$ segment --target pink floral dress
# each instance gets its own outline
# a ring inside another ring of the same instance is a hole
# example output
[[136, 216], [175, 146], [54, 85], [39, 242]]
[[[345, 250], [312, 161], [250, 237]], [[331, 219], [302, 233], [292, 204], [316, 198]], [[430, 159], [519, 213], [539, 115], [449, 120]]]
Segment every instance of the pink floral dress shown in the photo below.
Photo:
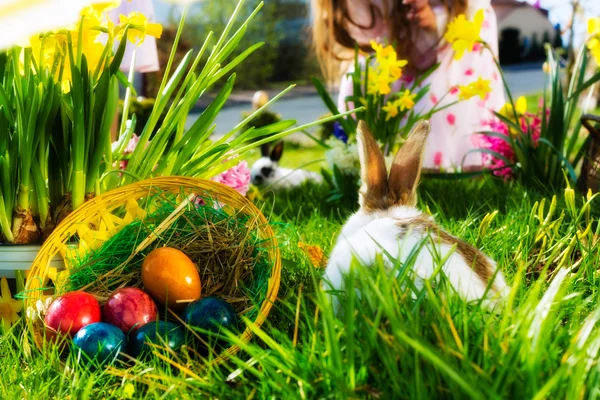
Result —
[[[454, 60], [454, 52], [450, 46], [442, 40], [437, 47], [437, 60], [440, 66], [422, 85], [431, 85], [428, 94], [415, 105], [415, 112], [422, 115], [430, 111], [433, 107], [440, 108], [457, 100], [458, 92], [457, 85], [466, 85], [474, 81], [479, 77], [490, 81], [492, 90], [486, 98], [475, 97], [469, 100], [460, 102], [433, 115], [430, 121], [432, 130], [426, 147], [423, 168], [450, 171], [481, 167], [483, 164], [482, 153], [471, 150], [478, 149], [481, 135], [476, 133], [490, 129], [486, 125], [492, 119], [494, 110], [499, 110], [505, 102], [504, 90], [500, 74], [489, 51], [477, 45], [473, 52], [466, 52], [461, 60]], [[494, 54], [498, 55], [498, 37], [496, 17], [489, 0], [469, 0], [466, 16], [471, 20], [478, 9], [485, 9], [485, 17], [481, 32], [482, 39], [490, 45]], [[430, 2], [437, 17], [438, 32], [419, 35], [417, 46], [426, 49], [432, 48], [431, 44], [443, 37], [448, 20], [447, 10], [433, 0]], [[347, 76], [341, 80], [338, 104], [339, 110], [346, 110], [345, 98], [352, 93], [352, 82]], [[370, 33], [375, 34], [386, 31], [385, 27], [376, 26], [368, 32], [351, 32], [354, 38], [361, 43], [367, 39]], [[398, 91], [403, 83], [408, 86], [413, 78], [405, 75], [392, 89]], [[381, 36], [370, 36], [374, 40], [385, 41]], [[423, 54], [423, 60], [436, 55]]]

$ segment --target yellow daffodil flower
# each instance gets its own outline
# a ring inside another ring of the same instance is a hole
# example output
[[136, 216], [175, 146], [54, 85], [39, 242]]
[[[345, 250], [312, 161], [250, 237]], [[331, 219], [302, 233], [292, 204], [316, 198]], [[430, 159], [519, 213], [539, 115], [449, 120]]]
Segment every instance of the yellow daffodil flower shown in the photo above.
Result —
[[484, 101], [486, 97], [492, 90], [491, 85], [491, 80], [482, 79], [480, 76], [476, 81], [469, 84], [470, 89], [474, 96], [479, 96]]
[[108, 1], [95, 3], [90, 6], [92, 8], [97, 12], [100, 13], [112, 10], [120, 6], [121, 2], [121, 0], [114, 0], [112, 1]]
[[[514, 109], [511, 103], [507, 103], [502, 107], [498, 113], [506, 118], [510, 119], [512, 121], [521, 121], [522, 116], [527, 112], [527, 102], [525, 97], [521, 95], [517, 100], [515, 104], [515, 108]], [[509, 131], [513, 136], [519, 133], [516, 129], [510, 127]]]
[[382, 110], [386, 112], [386, 121], [397, 116], [399, 112], [399, 107], [397, 103], [397, 101], [388, 101], [386, 105], [382, 107]]
[[372, 48], [376, 53], [376, 57], [379, 59], [380, 58], [384, 58], [388, 57], [391, 53], [395, 53], [395, 52], [394, 48], [390, 45], [385, 46], [385, 47], [381, 44], [376, 43], [375, 41], [371, 41], [370, 44]]
[[600, 65], [600, 17], [596, 17], [588, 19], [588, 33], [593, 37], [588, 41], [587, 46], [595, 60], [598, 65]]
[[380, 76], [377, 81], [377, 85], [378, 91], [381, 95], [386, 95], [390, 93], [391, 92], [391, 88], [389, 80], [384, 77]]
[[600, 34], [600, 17], [595, 17], [588, 19], [587, 30], [588, 28], [588, 34], [593, 35]]
[[600, 34], [598, 34], [599, 37], [594, 37], [589, 40], [587, 46], [595, 60], [598, 65], [600, 65], [600, 38]]
[[396, 51], [394, 49], [391, 45], [384, 46], [373, 41], [371, 41], [371, 46], [375, 52], [375, 62], [368, 85], [368, 94], [380, 94], [385, 95], [391, 92], [390, 84], [401, 78], [402, 74], [402, 68], [407, 65], [407, 60], [398, 60]]
[[389, 79], [385, 75], [377, 74], [373, 71], [370, 75], [367, 87], [368, 94], [377, 94], [386, 95], [391, 92], [391, 88]]
[[22, 302], [19, 300], [13, 299], [8, 285], [7, 279], [3, 276], [0, 283], [1, 288], [0, 289], [1, 294], [0, 301], [0, 319], [3, 329], [5, 330], [10, 327], [13, 323], [17, 322], [19, 318], [18, 314], [22, 308]]
[[120, 14], [120, 21], [117, 35], [117, 39], [121, 40], [127, 27], [129, 28], [127, 32], [127, 39], [132, 43], [139, 46], [143, 43], [146, 35], [152, 36], [156, 38], [161, 38], [163, 28], [161, 24], [149, 22], [146, 16], [139, 12], [132, 12], [127, 16]]
[[461, 101], [467, 100], [471, 98], [475, 95], [471, 90], [470, 85], [460, 85], [458, 88], [459, 92], [458, 97]]
[[417, 94], [411, 94], [410, 90], [406, 89], [403, 93], [401, 97], [397, 100], [396, 101], [400, 109], [400, 111], [404, 111], [407, 109], [411, 109], [414, 107], [415, 103], [414, 99], [416, 98]]
[[508, 118], [514, 118], [515, 114], [515, 110], [517, 115], [524, 115], [527, 111], [527, 102], [525, 97], [523, 95], [517, 99], [514, 110], [512, 104], [507, 103], [503, 106], [499, 112], [499, 114]]
[[379, 65], [381, 70], [386, 72], [389, 76], [392, 81], [398, 80], [402, 75], [402, 68], [407, 65], [408, 62], [405, 60], [397, 60], [397, 55], [394, 50], [387, 58], [378, 59]]
[[444, 37], [447, 42], [451, 44], [453, 49], [455, 52], [454, 60], [460, 60], [466, 51], [471, 52], [475, 44], [482, 41], [480, 34], [484, 18], [484, 9], [479, 9], [475, 15], [473, 21], [467, 20], [464, 14], [460, 14], [451, 22], [448, 25], [447, 31]]

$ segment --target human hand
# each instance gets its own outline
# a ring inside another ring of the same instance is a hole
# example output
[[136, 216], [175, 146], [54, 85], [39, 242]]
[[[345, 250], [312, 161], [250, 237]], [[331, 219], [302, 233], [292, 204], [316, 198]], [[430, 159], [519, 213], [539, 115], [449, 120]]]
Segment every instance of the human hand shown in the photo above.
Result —
[[407, 13], [407, 18], [410, 22], [414, 23], [422, 29], [434, 31], [437, 30], [437, 26], [436, 17], [433, 10], [429, 4], [429, 0], [403, 0], [403, 4], [411, 6], [411, 10]]

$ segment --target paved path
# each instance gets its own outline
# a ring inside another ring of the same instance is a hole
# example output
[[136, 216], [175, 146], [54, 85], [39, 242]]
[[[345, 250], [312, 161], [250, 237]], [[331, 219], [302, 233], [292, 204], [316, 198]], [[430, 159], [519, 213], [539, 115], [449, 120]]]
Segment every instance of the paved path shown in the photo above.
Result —
[[[271, 109], [280, 114], [286, 119], [295, 119], [301, 124], [312, 122], [328, 112], [319, 96], [314, 94], [302, 93], [302, 96], [287, 99], [284, 97], [276, 102]], [[505, 71], [506, 78], [514, 96], [518, 96], [540, 92], [543, 90], [544, 80], [544, 75], [541, 68], [530, 69], [511, 69]], [[225, 133], [232, 129], [241, 119], [241, 112], [251, 110], [251, 105], [238, 100], [231, 106], [227, 106], [221, 111], [216, 120], [217, 128], [215, 133], [220, 134]], [[188, 119], [188, 124], [191, 124], [199, 114], [193, 112]]]

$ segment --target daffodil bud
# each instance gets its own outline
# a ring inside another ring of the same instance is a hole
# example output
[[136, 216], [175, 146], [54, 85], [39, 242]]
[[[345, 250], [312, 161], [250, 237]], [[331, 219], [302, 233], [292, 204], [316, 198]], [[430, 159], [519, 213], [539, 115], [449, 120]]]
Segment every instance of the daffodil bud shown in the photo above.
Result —
[[252, 105], [255, 111], [256, 110], [257, 110], [264, 106], [264, 105], [268, 103], [269, 99], [269, 98], [268, 94], [264, 91], [257, 91], [254, 95], [252, 101]]
[[550, 74], [551, 71], [550, 66], [548, 62], [544, 62], [543, 65], [542, 69], [545, 74]]
[[575, 193], [573, 189], [571, 187], [567, 187], [564, 192], [566, 207], [567, 205], [567, 210], [573, 215], [575, 215], [577, 210], [576, 209], [575, 197]]

